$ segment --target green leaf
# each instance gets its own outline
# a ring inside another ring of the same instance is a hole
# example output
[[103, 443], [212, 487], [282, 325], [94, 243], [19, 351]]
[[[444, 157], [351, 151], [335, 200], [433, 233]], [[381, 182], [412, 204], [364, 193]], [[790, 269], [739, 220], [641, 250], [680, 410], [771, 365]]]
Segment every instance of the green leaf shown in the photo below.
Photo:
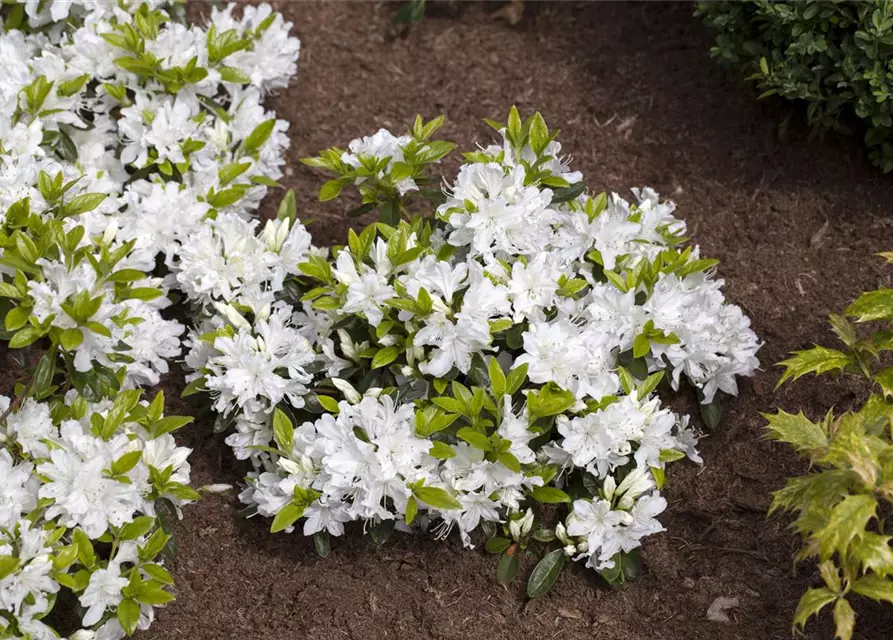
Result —
[[873, 571], [881, 575], [887, 575], [893, 573], [893, 549], [890, 544], [892, 537], [866, 531], [861, 533], [851, 546], [851, 556], [859, 562], [864, 572]]
[[144, 535], [150, 531], [155, 524], [156, 518], [149, 516], [140, 516], [121, 528], [119, 536], [121, 540], [134, 540]]
[[812, 454], [827, 448], [829, 443], [826, 433], [822, 425], [811, 421], [801, 412], [795, 415], [780, 410], [775, 414], [763, 414], [764, 418], [768, 420], [768, 428], [773, 439], [792, 445], [799, 453]]
[[506, 588], [514, 580], [518, 572], [520, 565], [520, 557], [522, 552], [520, 548], [517, 544], [511, 544], [501, 556], [497, 566], [497, 581]]
[[563, 491], [557, 488], [549, 486], [537, 486], [532, 489], [529, 494], [532, 498], [539, 502], [549, 504], [572, 503], [571, 498]]
[[143, 583], [136, 593], [136, 600], [144, 604], [155, 606], [160, 606], [168, 603], [174, 600], [174, 596], [160, 587], [154, 586], [150, 583]]
[[407, 525], [412, 524], [413, 520], [414, 521], [418, 511], [418, 503], [415, 497], [411, 496], [408, 500], [405, 512], [404, 519]]
[[777, 385], [781, 386], [786, 380], [795, 380], [809, 373], [819, 374], [836, 370], [843, 371], [845, 367], [852, 362], [851, 356], [840, 351], [819, 346], [811, 349], [794, 353], [793, 357], [783, 361], [778, 365], [786, 368]]
[[875, 516], [877, 505], [877, 499], [872, 495], [846, 495], [832, 510], [827, 520], [827, 524], [821, 529], [815, 532], [815, 537], [820, 544], [820, 556], [822, 560], [830, 558], [837, 552], [843, 552], [848, 548], [851, 541], [860, 533], [865, 531], [869, 520]]
[[107, 195], [100, 193], [86, 193], [74, 197], [64, 206], [63, 215], [68, 216], [78, 215], [89, 212], [97, 208], [105, 199]]
[[506, 394], [511, 395], [517, 393], [527, 376], [528, 366], [526, 362], [524, 364], [511, 370], [506, 379]]
[[276, 122], [276, 118], [271, 118], [256, 126], [249, 136], [243, 142], [243, 146], [247, 153], [252, 153], [261, 148], [271, 136], [275, 127]]
[[441, 441], [434, 441], [431, 448], [428, 453], [432, 457], [443, 460], [449, 459], [454, 457], [457, 455], [453, 447], [446, 443]]
[[271, 526], [271, 533], [275, 533], [286, 529], [292, 526], [303, 514], [305, 510], [305, 506], [291, 502], [281, 509], [276, 515]]
[[722, 416], [722, 407], [718, 396], [716, 396], [712, 402], [707, 404], [700, 404], [700, 413], [706, 427], [710, 430], [715, 430], [720, 424]]
[[369, 534], [374, 543], [379, 546], [384, 545], [390, 538], [393, 533], [396, 524], [395, 520], [387, 519], [388, 520], [383, 520], [369, 530]]
[[251, 84], [251, 78], [244, 72], [237, 68], [228, 66], [221, 66], [217, 68], [220, 73], [222, 81], [238, 84]]
[[164, 568], [157, 564], [149, 563], [141, 565], [141, 569], [147, 573], [153, 579], [165, 585], [172, 585], [174, 582], [173, 576]]
[[613, 556], [614, 566], [611, 568], [599, 571], [599, 575], [612, 586], [623, 584], [631, 581], [638, 577], [642, 570], [641, 561], [637, 553], [633, 552], [628, 553], [620, 552]]
[[680, 460], [686, 457], [686, 455], [684, 452], [673, 449], [660, 449], [659, 460], [661, 462], [672, 462]]
[[402, 352], [401, 348], [394, 346], [388, 346], [377, 351], [372, 360], [372, 368], [377, 369], [385, 366], [393, 362]]
[[527, 596], [532, 599], [542, 596], [549, 591], [557, 579], [566, 563], [566, 558], [563, 549], [556, 549], [546, 555], [537, 565], [529, 577], [527, 585]]
[[795, 627], [803, 628], [810, 617], [819, 613], [820, 610], [835, 600], [838, 595], [826, 588], [811, 588], [807, 590], [801, 598], [794, 615], [794, 619], [793, 623]]
[[60, 345], [67, 351], [75, 350], [83, 341], [83, 333], [81, 329], [77, 328], [70, 328], [63, 331], [60, 336]]
[[331, 548], [330, 536], [327, 531], [320, 531], [313, 534], [314, 546], [316, 551], [319, 556], [324, 559], [329, 555]]
[[507, 451], [498, 453], [496, 457], [497, 461], [510, 470], [516, 473], [520, 473], [521, 469], [521, 464], [514, 454]]
[[436, 487], [423, 487], [413, 489], [413, 495], [420, 501], [425, 503], [430, 506], [440, 510], [462, 509], [462, 505], [458, 500], [444, 489]]
[[858, 579], [853, 585], [853, 591], [861, 595], [872, 599], [876, 601], [884, 601], [893, 605], [893, 582], [888, 578], [883, 578], [875, 574], [868, 574]]
[[554, 190], [551, 204], [558, 204], [574, 200], [580, 196], [585, 190], [585, 185], [582, 181], [573, 184], [568, 187]]
[[319, 192], [319, 200], [322, 202], [329, 201], [338, 197], [345, 185], [344, 181], [340, 179], [333, 179], [324, 183]]
[[494, 398], [498, 401], [502, 399], [506, 391], [506, 377], [496, 357], [491, 357], [488, 366], [488, 371], [492, 393]]
[[537, 111], [531, 119], [529, 131], [529, 142], [531, 147], [535, 154], [540, 155], [545, 149], [549, 141], [549, 137], [548, 128], [541, 114]]
[[836, 630], [836, 637], [842, 640], [851, 640], [853, 633], [855, 622], [855, 613], [848, 601], [844, 598], [839, 598], [835, 604], [833, 614]]
[[140, 606], [136, 601], [130, 598], [126, 598], [119, 603], [117, 611], [117, 618], [123, 629], [127, 635], [131, 635], [136, 631], [136, 627], [140, 617]]
[[646, 398], [655, 390], [662, 380], [664, 376], [664, 371], [659, 371], [648, 376], [637, 388], [637, 397], [640, 401]]
[[273, 423], [274, 439], [281, 450], [287, 454], [291, 454], [293, 448], [294, 426], [290, 418], [282, 410], [277, 407], [274, 411], [273, 418]]
[[846, 310], [846, 314], [857, 319], [858, 322], [863, 322], [886, 319], [893, 320], [893, 289], [887, 288], [864, 293], [853, 303]]
[[5, 329], [8, 331], [17, 331], [26, 325], [31, 314], [31, 308], [18, 306], [13, 308], [8, 311], [5, 317], [4, 322]]
[[489, 438], [483, 434], [469, 427], [463, 427], [457, 431], [457, 437], [458, 437], [473, 447], [485, 452], [492, 451], [493, 447]]
[[131, 470], [138, 464], [142, 457], [142, 450], [135, 450], [124, 454], [119, 458], [113, 462], [110, 468], [112, 475], [123, 475], [127, 473]]
[[488, 553], [499, 554], [503, 553], [511, 546], [512, 542], [510, 539], [503, 537], [497, 536], [487, 540], [485, 544], [485, 548]]
[[650, 353], [651, 347], [648, 337], [643, 334], [640, 334], [635, 337], [633, 351], [634, 358], [640, 358]]
[[106, 279], [109, 282], [116, 282], [125, 283], [137, 281], [144, 279], [148, 276], [144, 273], [136, 269], [121, 269], [110, 274]]
[[157, 438], [165, 434], [171, 433], [193, 422], [194, 418], [190, 416], [168, 416], [158, 420], [152, 425], [151, 432], [153, 436]]
[[9, 342], [9, 347], [13, 349], [22, 348], [31, 344], [43, 336], [44, 332], [38, 328], [29, 326], [22, 329], [15, 333]]
[[889, 398], [893, 397], [893, 367], [889, 367], [874, 375], [874, 380], [880, 387], [885, 397]]
[[10, 555], [0, 555], [0, 580], [2, 580], [13, 573], [19, 567], [19, 560], [17, 557]]
[[317, 395], [316, 398], [319, 402], [321, 406], [326, 412], [330, 413], [335, 414], [339, 413], [340, 409], [338, 403], [336, 399], [330, 396], [321, 395]]
[[293, 222], [297, 219], [296, 206], [296, 197], [293, 189], [289, 189], [283, 197], [277, 211], [277, 219], [282, 220], [287, 219]]

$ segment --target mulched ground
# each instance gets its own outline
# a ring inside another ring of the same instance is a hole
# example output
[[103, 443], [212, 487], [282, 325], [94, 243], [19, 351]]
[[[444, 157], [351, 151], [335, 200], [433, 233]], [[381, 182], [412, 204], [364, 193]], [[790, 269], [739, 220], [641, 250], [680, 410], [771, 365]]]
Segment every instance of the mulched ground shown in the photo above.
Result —
[[[526, 114], [538, 108], [551, 126], [563, 129], [562, 141], [591, 188], [625, 192], [630, 186], [649, 185], [675, 201], [706, 256], [719, 258], [728, 298], [746, 309], [765, 344], [760, 354], [765, 371], [742, 386], [740, 397], [729, 404], [721, 428], [701, 445], [705, 467], [679, 463], [670, 472], [668, 532], [648, 539], [642, 554], [647, 572], [636, 583], [612, 591], [581, 566], [565, 572], [549, 596], [526, 605], [521, 582], [507, 591], [494, 582], [495, 558], [466, 550], [454, 539], [441, 543], [397, 535], [381, 550], [356, 530], [334, 544], [328, 560], [318, 559], [308, 538], [267, 533], [268, 521], [238, 519], [235, 499], [212, 496], [190, 510], [175, 568], [178, 600], [161, 612], [144, 640], [282, 639], [577, 639], [788, 639], [793, 611], [804, 588], [818, 579], [811, 566], [791, 567], [797, 545], [783, 516], [766, 517], [769, 493], [805, 468], [788, 450], [765, 440], [760, 411], [803, 408], [814, 417], [858, 398], [851, 385], [808, 381], [774, 393], [778, 362], [791, 350], [834, 340], [824, 320], [863, 290], [891, 284], [891, 273], [873, 253], [892, 249], [891, 182], [869, 166], [856, 142], [829, 138], [823, 145], [792, 123], [786, 140], [779, 140], [777, 123], [790, 112], [785, 104], [755, 101], [750, 90], [708, 58], [711, 36], [692, 15], [692, 6], [657, 3], [526, 4], [523, 21], [514, 28], [489, 16], [499, 5], [462, 4], [458, 16], [430, 15], [404, 39], [385, 39], [396, 4], [280, 2], [304, 45], [297, 80], [271, 106], [292, 124], [287, 185], [297, 190], [300, 216], [317, 220], [311, 228], [319, 245], [345, 238], [347, 203], [319, 203], [315, 196], [323, 177], [299, 163], [300, 158], [384, 126], [400, 129], [418, 112], [427, 118], [443, 113], [449, 121], [442, 133], [465, 147], [490, 140], [484, 117], [502, 119], [513, 102]], [[196, 483], [237, 482], [243, 472], [208, 423], [188, 433]], [[862, 607], [859, 622], [860, 638], [888, 638], [892, 616], [882, 608]], [[706, 609], [719, 595], [739, 599], [728, 624], [706, 621]], [[811, 624], [809, 638], [831, 638], [829, 625]]]

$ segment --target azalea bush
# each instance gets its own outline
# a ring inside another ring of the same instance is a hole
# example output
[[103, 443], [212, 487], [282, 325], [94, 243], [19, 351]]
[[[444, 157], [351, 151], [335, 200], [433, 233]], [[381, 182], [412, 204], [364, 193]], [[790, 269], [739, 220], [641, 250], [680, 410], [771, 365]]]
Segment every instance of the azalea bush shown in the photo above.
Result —
[[[891, 531], [893, 507], [893, 369], [887, 356], [893, 349], [893, 289], [886, 288], [864, 293], [846, 309], [845, 315], [831, 315], [831, 325], [841, 344], [840, 350], [818, 346], [796, 353], [780, 364], [786, 368], [779, 384], [810, 373], [823, 375], [834, 372], [865, 379], [868, 399], [858, 409], [836, 414], [832, 412], [816, 420], [782, 411], [767, 417], [771, 437], [792, 446], [811, 463], [810, 473], [788, 480], [786, 487], [775, 493], [772, 508], [795, 512], [794, 527], [805, 541], [797, 560], [816, 559], [824, 586], [807, 589], [794, 616], [794, 626], [802, 628], [810, 618], [830, 606], [839, 639], [848, 640], [853, 637], [856, 615], [850, 601], [855, 595], [893, 604], [893, 552]], [[892, 264], [893, 254], [884, 254]]]
[[893, 57], [893, 8], [889, 2], [877, 0], [863, 2], [811, 0], [802, 2], [773, 2], [766, 0], [749, 0], [745, 2], [700, 2], [697, 11], [718, 34], [711, 52], [718, 60], [739, 67], [759, 89], [762, 97], [774, 95], [806, 104], [809, 124], [816, 130], [846, 130], [848, 118], [861, 122], [871, 161], [887, 173], [893, 168], [893, 85], [890, 62]]
[[[356, 213], [378, 211], [381, 220], [349, 235], [330, 255], [314, 247], [294, 221], [294, 202], [289, 196], [260, 233], [236, 234], [221, 217], [209, 227], [208, 248], [194, 247], [207, 314], [201, 327], [191, 333], [192, 391], [208, 391], [236, 457], [254, 464], [241, 498], [251, 512], [272, 518], [271, 530], [311, 534], [322, 556], [349, 522], [360, 520], [379, 544], [394, 531], [426, 531], [441, 539], [455, 529], [466, 546], [481, 544], [500, 556], [497, 575], [504, 584], [512, 581], [526, 552], [543, 556], [527, 583], [530, 597], [546, 592], [571, 557], [616, 581], [630, 576], [641, 539], [664, 529], [657, 518], [668, 506], [661, 493], [668, 463], [688, 457], [699, 463], [696, 432], [688, 419], [666, 408], [660, 396], [692, 387], [706, 406], [717, 407], [719, 395], [737, 393], [736, 377], [754, 373], [758, 341], [739, 307], [725, 303], [714, 265], [685, 240], [685, 225], [651, 189], [634, 190], [635, 201], [586, 191], [582, 175], [568, 167], [555, 136], [538, 113], [524, 122], [513, 107], [507, 123], [490, 122], [498, 142], [467, 154], [458, 174], [441, 192], [437, 165], [456, 145], [434, 138], [442, 119], [416, 122], [404, 136], [384, 130], [304, 161], [333, 176], [321, 189], [321, 200], [336, 198], [344, 189], [357, 189], [363, 201]], [[194, 272], [184, 258], [179, 278]]]
[[168, 310], [180, 294], [180, 249], [218, 220], [249, 215], [281, 174], [287, 126], [260, 104], [265, 92], [285, 85], [294, 72], [299, 43], [288, 35], [290, 26], [267, 6], [245, 8], [237, 19], [231, 7], [213, 12], [208, 28], [188, 27], [178, 20], [177, 8], [164, 3], [50, 1], [0, 5], [0, 52], [6, 72], [0, 79], [0, 316], [9, 376], [22, 369], [11, 395], [0, 401], [0, 638], [111, 640], [150, 626], [154, 608], [172, 600], [173, 578], [163, 564], [175, 548], [171, 533], [184, 505], [200, 497], [189, 484], [188, 449], [176, 445], [172, 433], [192, 420], [164, 414], [165, 394], [140, 390], [158, 384], [171, 358], [179, 357], [185, 327]]

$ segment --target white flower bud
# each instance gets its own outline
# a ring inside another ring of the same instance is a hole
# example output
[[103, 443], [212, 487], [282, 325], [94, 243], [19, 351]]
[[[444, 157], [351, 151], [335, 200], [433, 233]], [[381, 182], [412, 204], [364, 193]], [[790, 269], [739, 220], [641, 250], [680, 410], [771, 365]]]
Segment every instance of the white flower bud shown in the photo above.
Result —
[[579, 553], [586, 553], [590, 550], [589, 549], [588, 541], [584, 540], [576, 544], [576, 548]]
[[509, 531], [512, 539], [516, 541], [520, 540], [521, 534], [521, 521], [516, 519], [509, 522]]
[[245, 318], [230, 304], [218, 302], [213, 302], [215, 309], [233, 326], [237, 329], [250, 329], [251, 326]]
[[528, 509], [524, 517], [521, 522], [521, 536], [527, 536], [532, 528], [534, 521], [534, 515], [531, 509]]
[[570, 538], [568, 537], [566, 528], [564, 524], [559, 522], [555, 528], [555, 533], [557, 538], [561, 543], [566, 545], [570, 543]]
[[576, 554], [577, 553], [577, 549], [573, 544], [569, 544], [565, 546], [564, 546], [563, 550], [566, 556], [570, 557]]
[[617, 486], [614, 477], [609, 475], [604, 481], [603, 488], [604, 498], [609, 501], [613, 499]]
[[206, 493], [215, 494], [221, 494], [230, 492], [233, 488], [233, 486], [229, 484], [209, 484], [201, 487], [201, 491]]
[[118, 229], [118, 225], [116, 220], [112, 220], [106, 227], [104, 231], [102, 239], [104, 244], [108, 245], [113, 242], [117, 234]]
[[332, 378], [332, 382], [344, 395], [346, 400], [352, 404], [356, 404], [360, 402], [362, 398], [360, 394], [350, 383], [343, 379], [339, 378]]

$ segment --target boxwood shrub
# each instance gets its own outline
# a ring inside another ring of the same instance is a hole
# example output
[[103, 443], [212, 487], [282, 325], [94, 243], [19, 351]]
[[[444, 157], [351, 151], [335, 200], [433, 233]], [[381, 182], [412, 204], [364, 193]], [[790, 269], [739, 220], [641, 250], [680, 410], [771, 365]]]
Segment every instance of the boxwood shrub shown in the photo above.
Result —
[[775, 95], [806, 103], [809, 124], [818, 132], [828, 130], [847, 131], [851, 123], [858, 121], [872, 162], [886, 172], [893, 170], [893, 98], [893, 3], [879, 0], [858, 2], [814, 0], [790, 3], [757, 0], [744, 2], [700, 2], [696, 12], [718, 32], [712, 53], [715, 58], [741, 68], [762, 92], [760, 97]]

